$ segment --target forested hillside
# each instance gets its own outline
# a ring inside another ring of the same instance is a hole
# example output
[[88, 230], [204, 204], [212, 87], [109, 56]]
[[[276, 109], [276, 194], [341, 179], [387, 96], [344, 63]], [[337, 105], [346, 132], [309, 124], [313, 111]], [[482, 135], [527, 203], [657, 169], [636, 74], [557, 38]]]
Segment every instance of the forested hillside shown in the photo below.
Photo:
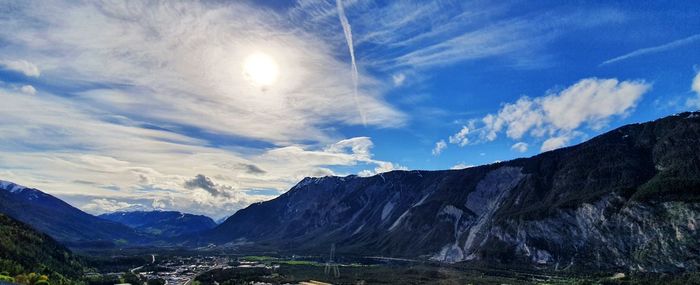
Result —
[[72, 254], [70, 250], [61, 245], [47, 235], [38, 232], [26, 225], [3, 214], [0, 214], [0, 280], [25, 284], [72, 284], [82, 276], [84, 268], [80, 260]]

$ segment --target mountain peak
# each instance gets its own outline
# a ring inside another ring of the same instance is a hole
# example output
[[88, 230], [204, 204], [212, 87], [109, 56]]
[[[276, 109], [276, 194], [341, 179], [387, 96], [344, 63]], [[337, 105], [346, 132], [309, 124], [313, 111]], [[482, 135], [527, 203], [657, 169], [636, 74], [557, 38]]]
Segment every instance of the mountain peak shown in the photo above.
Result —
[[21, 190], [27, 189], [27, 187], [17, 184], [13, 182], [2, 180], [0, 180], [0, 189], [15, 193], [16, 192], [23, 191]]

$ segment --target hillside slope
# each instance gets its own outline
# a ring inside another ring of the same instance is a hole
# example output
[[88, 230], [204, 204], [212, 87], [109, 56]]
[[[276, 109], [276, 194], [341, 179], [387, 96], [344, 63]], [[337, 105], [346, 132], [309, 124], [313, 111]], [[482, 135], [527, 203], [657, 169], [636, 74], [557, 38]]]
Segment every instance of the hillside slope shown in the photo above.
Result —
[[80, 260], [73, 256], [71, 252], [48, 236], [38, 232], [26, 225], [5, 215], [0, 214], [0, 272], [5, 272], [13, 276], [22, 274], [35, 273], [49, 275], [49, 281], [54, 284], [71, 284], [70, 279], [77, 280], [82, 276], [84, 268]]
[[459, 170], [433, 171], [395, 171], [370, 177], [339, 177], [307, 178], [276, 199], [252, 205], [236, 213], [219, 226], [189, 240], [194, 244], [214, 243], [229, 246], [299, 252], [325, 253], [335, 243], [339, 253], [428, 258], [445, 262], [476, 261], [528, 264], [559, 269], [574, 267], [651, 271], [700, 270], [700, 171], [700, 113], [684, 113], [647, 123], [624, 126], [578, 145], [544, 153], [533, 157]]
[[53, 196], [36, 189], [29, 188], [5, 181], [0, 181], [0, 212], [29, 225], [38, 230], [49, 235], [64, 244], [71, 246], [80, 246], [93, 244], [97, 242], [102, 245], [143, 243], [150, 240], [150, 237], [136, 232], [132, 229], [121, 224], [95, 217], [76, 208]]
[[190, 234], [201, 231], [211, 229], [217, 225], [211, 218], [201, 215], [196, 215], [171, 211], [135, 211], [131, 212], [119, 212], [103, 214], [98, 217], [108, 220], [126, 225], [140, 232], [166, 237], [173, 237], [185, 234]]

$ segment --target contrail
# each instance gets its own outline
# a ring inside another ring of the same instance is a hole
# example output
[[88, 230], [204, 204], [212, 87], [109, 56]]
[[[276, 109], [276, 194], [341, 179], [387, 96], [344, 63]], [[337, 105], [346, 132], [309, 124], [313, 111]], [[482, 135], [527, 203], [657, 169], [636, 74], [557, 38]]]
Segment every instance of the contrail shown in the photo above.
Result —
[[353, 93], [356, 106], [360, 114], [364, 126], [366, 126], [366, 118], [364, 112], [361, 107], [358, 97], [358, 71], [355, 58], [352, 35], [351, 27], [347, 18], [345, 14], [343, 5], [341, 0], [336, 0], [338, 14], [343, 30], [349, 50], [351, 59], [352, 78], [354, 86], [354, 93]]
[[660, 52], [675, 48], [684, 45], [691, 43], [696, 40], [700, 40], [700, 34], [696, 34], [686, 38], [678, 40], [672, 42], [657, 46], [639, 49], [624, 55], [613, 58], [603, 62], [599, 65], [605, 65], [609, 64], [630, 58], [652, 53]]

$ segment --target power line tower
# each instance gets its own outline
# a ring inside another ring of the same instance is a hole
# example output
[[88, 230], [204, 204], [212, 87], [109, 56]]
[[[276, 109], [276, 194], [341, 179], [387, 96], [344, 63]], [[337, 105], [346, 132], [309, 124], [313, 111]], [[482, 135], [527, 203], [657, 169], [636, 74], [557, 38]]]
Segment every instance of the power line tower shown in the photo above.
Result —
[[324, 271], [326, 275], [330, 275], [332, 273], [336, 279], [337, 278], [341, 275], [340, 274], [338, 265], [334, 262], [335, 252], [335, 244], [332, 244], [331, 247], [330, 255], [329, 256], [329, 260], [326, 262]]

